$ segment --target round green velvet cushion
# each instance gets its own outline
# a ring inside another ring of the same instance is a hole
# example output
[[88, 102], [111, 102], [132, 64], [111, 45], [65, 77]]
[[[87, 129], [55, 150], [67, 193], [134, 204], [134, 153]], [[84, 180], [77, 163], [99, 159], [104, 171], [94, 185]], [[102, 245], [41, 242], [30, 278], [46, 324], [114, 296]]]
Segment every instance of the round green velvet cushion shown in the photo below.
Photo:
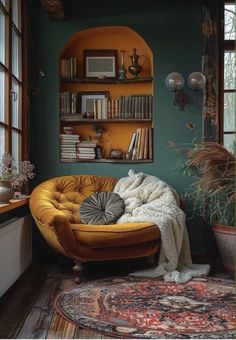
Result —
[[98, 192], [86, 198], [81, 204], [80, 207], [80, 218], [83, 224], [99, 225], [112, 224], [116, 222], [120, 216], [124, 213], [125, 205], [123, 200], [118, 194], [110, 192]]

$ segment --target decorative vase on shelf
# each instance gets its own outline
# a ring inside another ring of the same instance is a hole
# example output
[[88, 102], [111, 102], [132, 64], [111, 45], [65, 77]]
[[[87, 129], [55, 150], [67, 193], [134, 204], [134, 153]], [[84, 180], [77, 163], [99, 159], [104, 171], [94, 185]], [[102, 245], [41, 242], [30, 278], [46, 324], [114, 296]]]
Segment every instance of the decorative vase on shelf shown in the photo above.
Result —
[[[136, 54], [136, 48], [133, 48], [133, 54], [130, 56], [132, 64], [128, 67], [129, 72], [136, 78], [138, 78], [139, 73], [143, 70], [143, 67], [146, 61], [146, 56], [144, 55], [140, 55]], [[143, 56], [144, 60], [142, 65], [138, 64], [138, 61], [141, 56], [142, 58]]]
[[10, 199], [12, 199], [14, 196], [14, 190], [12, 186], [12, 184], [10, 180], [0, 180], [0, 203], [9, 203]]
[[127, 69], [126, 71], [125, 64], [126, 50], [122, 50], [120, 51], [121, 53], [121, 65], [118, 71], [119, 76], [118, 77], [119, 81], [120, 79], [121, 81], [126, 79]]

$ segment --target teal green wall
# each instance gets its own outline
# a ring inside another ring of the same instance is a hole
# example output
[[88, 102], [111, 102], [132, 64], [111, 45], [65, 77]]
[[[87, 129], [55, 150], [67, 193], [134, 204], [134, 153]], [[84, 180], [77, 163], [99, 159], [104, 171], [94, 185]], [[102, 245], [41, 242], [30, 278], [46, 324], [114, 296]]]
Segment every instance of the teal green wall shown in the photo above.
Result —
[[[125, 176], [130, 168], [157, 176], [166, 181], [179, 191], [184, 191], [191, 184], [175, 168], [176, 154], [167, 149], [168, 141], [183, 142], [190, 142], [193, 137], [193, 132], [185, 127], [186, 123], [190, 121], [196, 124], [197, 128], [201, 134], [201, 110], [193, 106], [187, 106], [184, 112], [177, 107], [173, 105], [173, 94], [166, 89], [164, 82], [166, 76], [171, 72], [176, 71], [182, 73], [185, 78], [192, 72], [201, 70], [201, 1], [173, 1], [157, 0], [151, 10], [145, 9], [145, 1], [143, 1], [143, 10], [135, 10], [135, 0], [127, 2], [134, 4], [127, 9], [126, 14], [113, 14], [87, 18], [75, 21], [57, 22], [49, 20], [45, 11], [41, 9], [40, 1], [30, 0], [29, 5], [29, 12], [31, 16], [31, 25], [30, 30], [33, 35], [32, 45], [36, 56], [39, 69], [45, 73], [45, 77], [39, 77], [38, 87], [38, 93], [31, 98], [31, 161], [36, 165], [37, 183], [52, 177], [68, 174], [80, 174], [84, 173], [102, 175]], [[64, 44], [75, 32], [88, 28], [106, 25], [125, 25], [136, 31], [146, 40], [153, 52], [154, 56], [154, 160], [153, 164], [105, 164], [87, 163], [67, 164], [59, 162], [59, 103], [58, 96], [59, 92], [58, 71], [59, 56]], [[189, 225], [191, 241], [194, 247], [200, 249], [199, 232], [191, 221]], [[117, 7], [118, 1], [110, 1], [110, 6]], [[78, 1], [78, 13], [79, 9], [80, 0]]]

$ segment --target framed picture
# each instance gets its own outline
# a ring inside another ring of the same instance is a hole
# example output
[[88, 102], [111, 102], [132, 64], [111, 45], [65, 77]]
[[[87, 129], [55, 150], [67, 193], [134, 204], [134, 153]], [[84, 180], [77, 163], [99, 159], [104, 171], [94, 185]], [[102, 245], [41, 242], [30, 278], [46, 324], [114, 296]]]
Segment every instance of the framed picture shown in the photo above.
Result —
[[108, 117], [108, 108], [109, 92], [107, 91], [103, 92], [97, 91], [99, 92], [81, 92], [79, 93], [80, 101], [80, 111], [84, 116], [84, 118], [89, 118], [93, 117], [95, 119], [107, 119]]
[[117, 76], [117, 50], [113, 49], [91, 49], [89, 49], [84, 50], [84, 72], [85, 70], [84, 77], [87, 78], [98, 78], [102, 79], [107, 78], [116, 78]]

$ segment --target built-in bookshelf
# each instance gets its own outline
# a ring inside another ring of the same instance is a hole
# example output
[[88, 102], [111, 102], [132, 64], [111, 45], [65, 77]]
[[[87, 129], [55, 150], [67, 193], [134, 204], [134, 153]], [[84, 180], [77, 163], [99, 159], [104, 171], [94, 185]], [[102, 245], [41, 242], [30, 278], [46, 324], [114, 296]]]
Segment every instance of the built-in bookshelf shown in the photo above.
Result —
[[[120, 26], [110, 27], [106, 26], [87, 30], [76, 33], [68, 42], [61, 53], [59, 74], [60, 84], [59, 104], [60, 112], [60, 161], [65, 162], [93, 162], [116, 163], [147, 163], [153, 161], [153, 58], [152, 52], [144, 40], [135, 32], [127, 27]], [[146, 62], [140, 75], [136, 78], [131, 74], [127, 73], [127, 79], [120, 80], [116, 71], [116, 77], [94, 78], [85, 78], [85, 68], [84, 51], [89, 48], [95, 50], [115, 50], [117, 55], [117, 68], [121, 65], [120, 50], [126, 50], [125, 66], [127, 70], [131, 63], [129, 57], [134, 46], [140, 56], [145, 55]]]

